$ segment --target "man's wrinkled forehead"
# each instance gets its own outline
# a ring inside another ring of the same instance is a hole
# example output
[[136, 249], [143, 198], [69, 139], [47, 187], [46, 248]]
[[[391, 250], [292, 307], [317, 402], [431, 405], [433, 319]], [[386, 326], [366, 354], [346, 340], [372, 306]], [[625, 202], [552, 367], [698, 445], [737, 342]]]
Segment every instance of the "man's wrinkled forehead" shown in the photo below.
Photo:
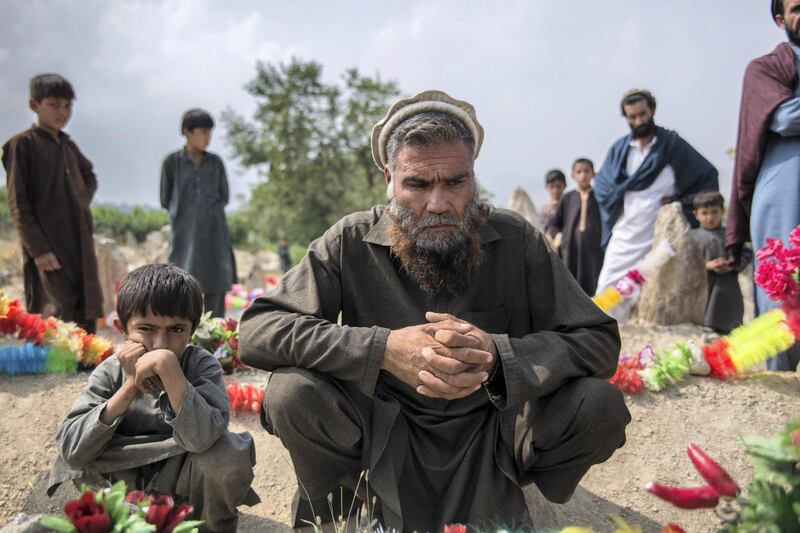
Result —
[[429, 180], [447, 179], [473, 177], [473, 159], [469, 148], [464, 142], [458, 142], [436, 145], [427, 147], [404, 146], [398, 151], [396, 166], [396, 172], [399, 179], [412, 177]]

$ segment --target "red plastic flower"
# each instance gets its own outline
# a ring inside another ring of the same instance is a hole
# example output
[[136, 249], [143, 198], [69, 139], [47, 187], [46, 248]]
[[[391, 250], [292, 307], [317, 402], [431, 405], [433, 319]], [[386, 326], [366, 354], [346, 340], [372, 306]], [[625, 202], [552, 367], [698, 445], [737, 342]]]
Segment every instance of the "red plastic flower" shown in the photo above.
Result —
[[225, 320], [225, 331], [231, 331], [235, 332], [237, 330], [238, 324], [237, 320], [229, 318]]
[[234, 353], [238, 352], [238, 347], [239, 341], [237, 337], [232, 337], [227, 341], [228, 349], [228, 350]]
[[611, 384], [621, 390], [630, 394], [637, 394], [642, 391], [643, 385], [642, 379], [638, 372], [641, 368], [639, 361], [639, 356], [619, 360], [615, 374], [607, 381]]
[[467, 526], [462, 524], [450, 524], [443, 526], [443, 533], [467, 533]]
[[107, 533], [111, 531], [111, 521], [106, 510], [101, 504], [96, 501], [94, 493], [90, 492], [86, 492], [77, 500], [72, 500], [66, 503], [64, 511], [70, 521], [79, 533]]
[[736, 377], [737, 373], [729, 354], [727, 352], [728, 344], [725, 338], [719, 338], [712, 343], [704, 345], [702, 349], [704, 356], [710, 367], [710, 377], [725, 380]]
[[779, 268], [775, 262], [764, 262], [759, 264], [754, 277], [756, 284], [762, 288], [771, 299], [784, 301], [795, 298], [798, 292], [797, 284], [790, 274], [792, 273]]
[[790, 232], [789, 237], [789, 242], [791, 246], [796, 248], [800, 248], [800, 225]]
[[626, 276], [638, 285], [642, 285], [647, 279], [636, 269], [632, 269], [627, 272]]
[[124, 500], [125, 502], [130, 504], [137, 505], [146, 499], [147, 495], [141, 491], [136, 490], [129, 492], [126, 496]]
[[175, 506], [172, 498], [167, 495], [154, 495], [149, 502], [145, 519], [149, 523], [156, 526], [156, 533], [171, 533], [175, 527], [183, 521], [193, 510], [192, 506], [188, 504], [183, 504]]
[[764, 246], [756, 252], [756, 257], [759, 262], [763, 262], [771, 258], [779, 259], [782, 255], [784, 247], [781, 240], [768, 237]]

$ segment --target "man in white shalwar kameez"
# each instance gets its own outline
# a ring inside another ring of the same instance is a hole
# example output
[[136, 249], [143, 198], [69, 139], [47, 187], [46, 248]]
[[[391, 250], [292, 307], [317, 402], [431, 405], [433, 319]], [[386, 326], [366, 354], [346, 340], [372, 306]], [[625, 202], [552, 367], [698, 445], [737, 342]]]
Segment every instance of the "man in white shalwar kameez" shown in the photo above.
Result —
[[632, 90], [623, 97], [621, 108], [632, 132], [618, 140], [611, 148], [596, 178], [594, 191], [600, 206], [603, 225], [603, 242], [606, 247], [604, 262], [597, 285], [597, 294], [618, 281], [652, 249], [655, 222], [660, 206], [675, 201], [681, 202], [690, 225], [697, 226], [692, 211], [691, 200], [696, 193], [707, 190], [718, 190], [717, 171], [710, 163], [675, 132], [656, 126], [653, 119], [656, 107], [656, 100], [647, 90]]

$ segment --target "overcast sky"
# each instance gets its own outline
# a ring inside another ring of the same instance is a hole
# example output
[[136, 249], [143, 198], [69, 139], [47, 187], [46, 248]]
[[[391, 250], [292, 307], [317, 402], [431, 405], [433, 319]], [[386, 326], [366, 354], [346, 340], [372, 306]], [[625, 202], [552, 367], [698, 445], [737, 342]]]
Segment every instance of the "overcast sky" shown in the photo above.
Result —
[[[322, 63], [326, 79], [334, 81], [349, 67], [397, 81], [405, 96], [435, 87], [474, 104], [487, 136], [475, 169], [484, 186], [495, 194], [495, 204], [504, 205], [513, 185], [523, 185], [539, 206], [544, 200], [543, 177], [548, 168], [568, 168], [574, 158], [585, 156], [601, 163], [610, 144], [628, 130], [617, 109], [620, 96], [631, 87], [648, 87], [658, 98], [657, 124], [676, 130], [719, 168], [722, 188], [728, 190], [732, 166], [725, 149], [734, 146], [742, 75], [748, 61], [771, 50], [784, 36], [769, 18], [769, 0], [539, 0], [495, 2], [455, 0], [388, 2], [297, 2], [173, 0], [159, 1], [61, 0], [0, 0], [0, 140], [28, 127], [35, 117], [27, 108], [27, 82], [33, 74], [50, 71], [61, 73], [74, 83], [78, 98], [67, 130], [94, 164], [99, 180], [98, 202], [156, 205], [161, 159], [180, 146], [179, 117], [187, 107], [204, 107], [217, 117], [227, 106], [249, 117], [255, 105], [242, 86], [253, 77], [256, 61], [286, 61], [293, 56]], [[234, 195], [245, 195], [258, 175], [243, 171], [230, 156], [223, 129], [218, 127], [210, 148], [225, 158]]]

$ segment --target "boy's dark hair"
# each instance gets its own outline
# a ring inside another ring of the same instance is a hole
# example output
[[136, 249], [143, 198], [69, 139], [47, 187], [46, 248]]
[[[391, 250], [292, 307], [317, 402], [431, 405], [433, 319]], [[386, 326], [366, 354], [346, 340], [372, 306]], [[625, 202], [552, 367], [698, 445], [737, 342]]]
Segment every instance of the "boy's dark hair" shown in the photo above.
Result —
[[693, 206], [695, 210], [702, 208], [717, 207], [724, 208], [724, 199], [721, 193], [717, 191], [704, 191], [693, 196]]
[[625, 107], [641, 101], [645, 101], [652, 112], [655, 113], [656, 109], [656, 100], [653, 94], [646, 90], [642, 89], [633, 89], [624, 94], [620, 104], [621, 115], [625, 118]]
[[29, 87], [30, 99], [40, 103], [46, 97], [64, 98], [71, 100], [75, 100], [75, 92], [70, 82], [60, 75], [53, 73], [45, 73], [33, 77], [30, 81]]
[[575, 168], [578, 164], [585, 164], [589, 166], [591, 169], [593, 173], [594, 171], [594, 165], [592, 161], [590, 159], [586, 158], [578, 158], [573, 162], [572, 167], [573, 172]]
[[174, 265], [162, 264], [147, 264], [128, 273], [121, 282], [117, 297], [116, 309], [123, 330], [127, 331], [128, 320], [135, 314], [146, 315], [149, 311], [158, 316], [168, 316], [186, 318], [192, 322], [192, 333], [196, 328], [203, 312], [203, 293], [199, 284], [189, 273]]
[[209, 112], [199, 108], [193, 108], [186, 111], [182, 116], [181, 129], [182, 134], [186, 131], [192, 132], [191, 131], [196, 128], [214, 128], [215, 123]]
[[553, 169], [548, 171], [545, 177], [545, 185], [558, 181], [562, 182], [566, 187], [566, 176], [561, 170], [557, 169]]

